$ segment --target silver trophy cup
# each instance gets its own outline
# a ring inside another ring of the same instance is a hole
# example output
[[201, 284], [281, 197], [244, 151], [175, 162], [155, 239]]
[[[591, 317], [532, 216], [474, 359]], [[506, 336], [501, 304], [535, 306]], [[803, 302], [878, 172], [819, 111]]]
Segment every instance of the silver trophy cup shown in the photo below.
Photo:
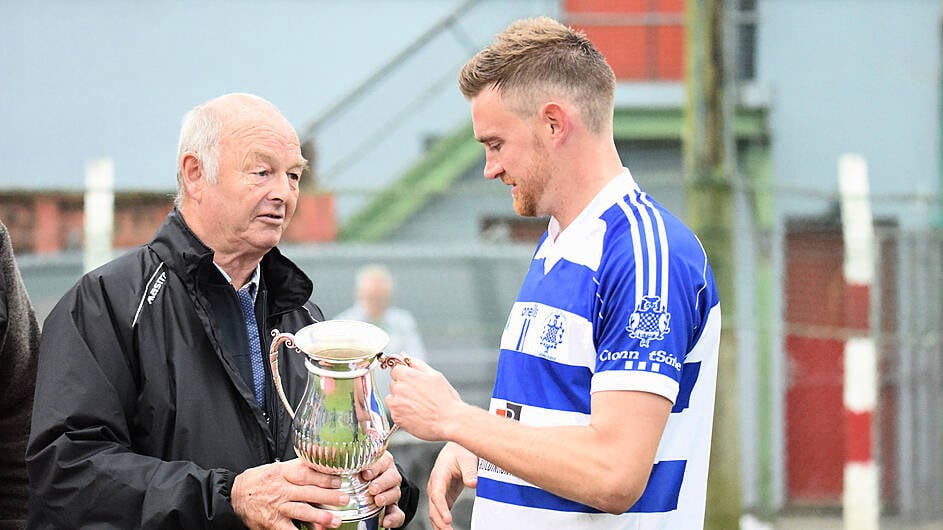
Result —
[[[275, 387], [282, 402], [292, 418], [292, 442], [297, 455], [317, 471], [341, 476], [341, 489], [350, 495], [350, 502], [345, 506], [318, 505], [341, 516], [343, 530], [379, 530], [385, 510], [375, 504], [367, 494], [368, 483], [359, 479], [359, 472], [377, 460], [386, 450], [390, 436], [397, 428], [389, 420], [382, 398], [377, 395], [373, 371], [378, 366], [389, 367], [398, 362], [409, 363], [406, 357], [384, 355], [382, 351], [389, 341], [388, 335], [378, 327], [360, 321], [332, 320], [308, 325], [294, 334], [271, 331], [274, 338], [270, 351], [270, 359]], [[304, 355], [308, 376], [303, 395], [295, 410], [285, 396], [278, 370], [278, 351], [282, 343]]]

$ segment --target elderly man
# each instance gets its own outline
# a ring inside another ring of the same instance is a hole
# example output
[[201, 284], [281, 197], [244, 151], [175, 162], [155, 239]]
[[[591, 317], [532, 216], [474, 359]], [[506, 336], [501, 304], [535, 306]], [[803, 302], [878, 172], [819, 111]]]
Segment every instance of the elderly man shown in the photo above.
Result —
[[[318, 473], [295, 458], [290, 439], [290, 419], [272, 390], [270, 368], [261, 355], [271, 342], [267, 329], [296, 330], [324, 318], [319, 308], [309, 301], [313, 282], [276, 247], [295, 210], [301, 176], [306, 165], [295, 130], [271, 103], [250, 94], [228, 94], [196, 107], [184, 118], [178, 151], [176, 208], [169, 214], [151, 242], [85, 275], [62, 299], [47, 318], [40, 351], [35, 404], [27, 456], [31, 485], [30, 528], [295, 528], [296, 520], [333, 528], [342, 522], [333, 514], [310, 504], [346, 505], [338, 477]], [[383, 524], [391, 528], [403, 525], [415, 509], [417, 490], [404, 482], [387, 453], [363, 473], [377, 504], [388, 506]], [[297, 404], [307, 377], [300, 359], [286, 355], [279, 371], [288, 397]]]

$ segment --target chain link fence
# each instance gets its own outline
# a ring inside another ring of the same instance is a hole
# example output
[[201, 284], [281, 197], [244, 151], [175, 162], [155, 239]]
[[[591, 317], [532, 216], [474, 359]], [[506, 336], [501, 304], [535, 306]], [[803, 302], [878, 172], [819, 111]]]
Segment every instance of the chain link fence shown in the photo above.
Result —
[[[841, 507], [841, 485], [845, 446], [842, 412], [842, 368], [840, 345], [850, 332], [844, 321], [848, 313], [842, 269], [842, 237], [835, 193], [780, 188], [773, 191], [748, 190], [753, 197], [738, 201], [739, 217], [748, 221], [737, 237], [737, 315], [733, 315], [739, 336], [747, 339], [739, 347], [744, 397], [740, 411], [744, 443], [745, 509], [773, 517], [780, 511], [833, 510]], [[943, 231], [934, 223], [933, 202], [924, 197], [872, 196], [876, 215], [877, 255], [868, 322], [879, 349], [879, 396], [875, 419], [875, 459], [880, 467], [882, 513], [909, 521], [935, 521], [943, 518], [943, 363]], [[408, 243], [371, 245], [323, 244], [285, 247], [283, 251], [306, 271], [315, 282], [314, 298], [330, 317], [352, 304], [356, 270], [366, 263], [384, 263], [395, 277], [394, 304], [411, 311], [419, 323], [431, 364], [445, 373], [468, 402], [487, 407], [493, 379], [501, 330], [534, 250], [533, 243], [450, 242], [429, 244]], [[78, 252], [53, 255], [18, 255], [18, 261], [38, 315], [42, 319], [81, 273], [82, 259]], [[439, 445], [418, 441], [398, 432], [392, 444], [412, 478], [423, 487]], [[759, 195], [770, 197], [779, 213], [766, 225], [754, 218]], [[460, 505], [459, 527], [470, 511], [467, 494]], [[426, 528], [424, 510], [410, 528]]]

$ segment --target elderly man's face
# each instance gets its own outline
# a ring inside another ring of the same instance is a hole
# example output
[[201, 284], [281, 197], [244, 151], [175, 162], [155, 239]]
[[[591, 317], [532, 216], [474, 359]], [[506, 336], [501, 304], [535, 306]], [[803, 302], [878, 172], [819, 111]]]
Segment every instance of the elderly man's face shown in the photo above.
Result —
[[214, 224], [211, 228], [219, 240], [224, 240], [228, 251], [265, 251], [277, 245], [295, 210], [299, 191], [299, 181], [305, 162], [300, 150], [300, 143], [293, 128], [281, 115], [274, 112], [267, 114], [250, 113], [247, 118], [234, 123], [225, 130], [220, 141], [220, 159], [216, 183], [207, 188], [207, 206], [216, 212]]

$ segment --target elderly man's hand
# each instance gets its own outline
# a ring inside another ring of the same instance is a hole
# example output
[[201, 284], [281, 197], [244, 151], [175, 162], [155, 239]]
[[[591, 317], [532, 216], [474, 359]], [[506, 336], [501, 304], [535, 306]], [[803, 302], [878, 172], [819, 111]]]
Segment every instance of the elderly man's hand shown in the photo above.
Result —
[[318, 472], [299, 460], [274, 463], [251, 468], [236, 476], [231, 493], [231, 499], [234, 510], [250, 529], [296, 530], [293, 520], [304, 521], [327, 528], [338, 528], [341, 523], [341, 518], [325, 510], [317, 508], [311, 504], [344, 505], [349, 502], [348, 495], [338, 490], [341, 484], [340, 477]]
[[[298, 458], [287, 462], [278, 462], [249, 469], [237, 476], [234, 482], [231, 495], [233, 508], [250, 529], [296, 530], [293, 520], [310, 523], [316, 528], [338, 528], [342, 521], [336, 514], [316, 507], [311, 504], [342, 506], [349, 502], [349, 496], [337, 489], [341, 486], [341, 477], [317, 472]], [[387, 506], [382, 524], [386, 528], [399, 528], [405, 521], [405, 514], [397, 505], [401, 495], [400, 486], [402, 479], [390, 453], [386, 451], [376, 462], [361, 472], [361, 479], [370, 482], [367, 492], [378, 506]]]
[[378, 506], [387, 506], [382, 524], [383, 528], [399, 528], [405, 521], [405, 514], [397, 505], [401, 495], [400, 487], [403, 479], [394, 463], [393, 455], [386, 451], [375, 463], [361, 472], [361, 480], [371, 481], [368, 491]]

